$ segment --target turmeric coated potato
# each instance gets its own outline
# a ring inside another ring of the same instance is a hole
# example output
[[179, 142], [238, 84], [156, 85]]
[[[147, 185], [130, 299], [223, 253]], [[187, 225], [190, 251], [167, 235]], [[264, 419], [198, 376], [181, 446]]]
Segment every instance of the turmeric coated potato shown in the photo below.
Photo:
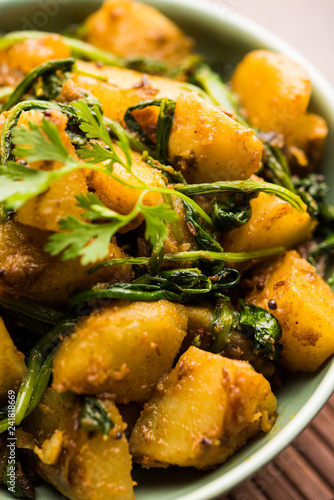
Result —
[[[92, 171], [88, 177], [87, 182], [89, 189], [94, 191], [100, 200], [109, 208], [121, 214], [130, 214], [142, 193], [142, 189], [135, 189], [145, 184], [151, 187], [164, 187], [163, 179], [160, 171], [151, 167], [144, 161], [139, 153], [132, 152], [132, 159], [131, 174], [126, 168], [116, 162], [113, 167], [113, 175], [121, 181], [119, 181], [103, 173]], [[143, 199], [144, 205], [153, 206], [162, 203], [162, 197], [160, 193], [148, 192]], [[122, 228], [119, 232], [126, 232], [139, 226], [143, 222], [143, 217], [140, 213], [137, 217], [126, 226]], [[125, 156], [121, 148], [115, 145], [116, 152], [125, 162]], [[128, 185], [121, 183], [126, 182]], [[103, 167], [103, 163], [99, 166]]]
[[187, 315], [184, 307], [163, 300], [156, 302], [119, 302], [95, 311], [91, 315], [80, 322], [71, 336], [65, 339], [55, 357], [53, 370], [54, 376], [53, 386], [57, 392], [70, 391], [79, 394], [98, 394], [104, 392], [115, 394], [117, 402], [124, 403], [131, 401], [145, 401], [150, 397], [159, 378], [170, 370], [186, 334], [187, 324]]
[[275, 421], [276, 399], [271, 390], [269, 382], [261, 375], [255, 372], [247, 362], [230, 360], [201, 350], [191, 346], [188, 351], [180, 358], [176, 366], [171, 372], [161, 379], [151, 399], [147, 402], [130, 438], [130, 451], [136, 461], [146, 467], [166, 467], [171, 464], [194, 467], [204, 469], [223, 463], [250, 438], [258, 434], [262, 430], [268, 433]]
[[169, 156], [173, 164], [182, 170], [188, 182], [193, 183], [210, 182], [228, 180], [247, 179], [260, 168], [263, 148], [262, 144], [251, 129], [246, 129], [224, 113], [207, 102], [196, 94], [197, 93], [182, 93], [177, 100], [174, 119], [169, 142]]
[[8, 404], [8, 390], [17, 390], [26, 372], [26, 367], [23, 354], [17, 350], [10, 336], [2, 319], [0, 317], [0, 404]]
[[252, 210], [252, 214], [248, 222], [233, 230], [223, 234], [221, 243], [224, 249], [228, 252], [247, 252], [266, 249], [283, 246], [288, 249], [311, 237], [312, 233], [318, 223], [311, 218], [307, 212], [300, 212], [285, 201], [275, 196], [261, 192], [258, 196], [250, 201]]
[[311, 94], [311, 83], [307, 71], [299, 64], [284, 55], [265, 50], [256, 50], [247, 54], [237, 67], [232, 78], [233, 89], [239, 97], [251, 125], [263, 131], [272, 131], [280, 133], [286, 136], [290, 135], [295, 128], [301, 118], [305, 113], [309, 103]]
[[38, 407], [23, 423], [23, 428], [25, 432], [25, 441], [29, 443], [29, 434], [35, 442], [32, 450], [28, 452], [29, 465], [41, 477], [53, 485], [64, 495], [71, 500], [134, 500], [131, 473], [131, 459], [126, 438], [124, 432], [126, 427], [116, 407], [112, 401], [107, 399], [100, 399], [114, 426], [105, 440], [101, 431], [87, 432], [82, 427], [80, 414], [82, 407], [80, 402], [76, 401], [70, 406], [65, 406], [57, 393], [48, 389]]
[[175, 24], [151, 6], [128, 0], [107, 0], [99, 10], [86, 20], [86, 41], [96, 46], [119, 56], [127, 57], [145, 57], [167, 61], [171, 64], [177, 64], [190, 54], [193, 46], [193, 41], [184, 35]]
[[[248, 297], [248, 301], [271, 312], [278, 320], [282, 328], [282, 337], [280, 342], [283, 346], [282, 357], [282, 363], [285, 368], [291, 371], [303, 371], [314, 372], [334, 351], [334, 328], [333, 324], [334, 306], [334, 292], [316, 272], [313, 266], [304, 259], [295, 251], [290, 251], [270, 265], [257, 272], [254, 281], [254, 288]], [[278, 306], [274, 309], [269, 309], [268, 300], [274, 300]], [[255, 285], [260, 281], [264, 284], [264, 289], [260, 292]]]
[[[52, 231], [56, 232], [60, 231], [59, 221], [69, 215], [80, 219], [83, 209], [77, 206], [76, 195], [88, 193], [85, 170], [77, 170], [68, 174], [62, 178], [52, 183], [48, 190], [34, 197], [25, 203], [17, 212], [17, 218], [18, 222], [46, 231]], [[68, 120], [66, 116], [57, 110], [51, 110], [48, 120], [56, 126], [62, 141], [71, 156], [76, 157], [75, 150], [66, 132], [66, 129]], [[29, 128], [29, 123], [34, 123], [41, 124], [43, 117], [43, 113], [36, 111], [24, 111], [20, 116], [18, 123], [18, 127], [23, 126]], [[32, 162], [29, 167], [38, 170], [57, 170], [64, 166], [60, 162]]]
[[[290, 148], [290, 152], [294, 153], [296, 147], [306, 155], [306, 161], [299, 161], [304, 168], [310, 163], [311, 168], [316, 167], [322, 159], [326, 141], [328, 134], [328, 127], [326, 121], [320, 116], [312, 113], [308, 113], [302, 117], [296, 127], [286, 139], [287, 144]], [[297, 158], [299, 160], [298, 155]]]
[[17, 43], [6, 49], [0, 50], [0, 85], [16, 86], [24, 76], [37, 66], [49, 60], [66, 58], [71, 56], [70, 50], [65, 44], [61, 36], [57, 34], [51, 34], [41, 38], [33, 39], [28, 39]]
[[[0, 225], [0, 296], [18, 297], [23, 296], [31, 299], [39, 303], [53, 305], [54, 307], [65, 306], [70, 294], [93, 286], [100, 282], [105, 283], [126, 282], [131, 280], [131, 265], [109, 267], [88, 275], [87, 270], [93, 265], [81, 266], [80, 259], [66, 261], [62, 261], [60, 257], [52, 257], [43, 251], [49, 234], [28, 226], [24, 226], [12, 220]], [[126, 257], [124, 253], [118, 246], [115, 239], [109, 244], [109, 253], [106, 260]]]

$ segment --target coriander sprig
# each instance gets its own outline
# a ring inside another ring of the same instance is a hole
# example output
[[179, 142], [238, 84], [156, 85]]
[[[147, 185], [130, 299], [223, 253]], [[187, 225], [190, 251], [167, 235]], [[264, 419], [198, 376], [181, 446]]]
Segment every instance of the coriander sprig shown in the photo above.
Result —
[[62, 253], [62, 260], [74, 259], [80, 255], [83, 266], [104, 258], [108, 255], [109, 244], [113, 236], [123, 227], [130, 223], [140, 214], [145, 218], [146, 224], [145, 238], [155, 247], [159, 238], [163, 240], [167, 237], [167, 229], [164, 222], [172, 222], [176, 220], [177, 216], [174, 210], [164, 203], [153, 207], [144, 205], [143, 200], [148, 191], [143, 191], [132, 211], [128, 215], [123, 215], [107, 208], [95, 194], [77, 195], [78, 206], [84, 209], [83, 216], [92, 222], [104, 220], [104, 223], [88, 223], [69, 216], [60, 221], [60, 227], [64, 232], [53, 234], [44, 249], [53, 256]]

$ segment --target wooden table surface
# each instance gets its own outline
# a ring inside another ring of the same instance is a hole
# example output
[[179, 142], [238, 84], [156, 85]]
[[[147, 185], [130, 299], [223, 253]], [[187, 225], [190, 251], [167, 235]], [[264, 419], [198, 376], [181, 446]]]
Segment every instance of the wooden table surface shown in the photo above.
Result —
[[[253, 477], [241, 485], [221, 500], [334, 500], [334, 394], [331, 399], [307, 429], [284, 451], [272, 462], [261, 470]], [[280, 36], [296, 48], [314, 64], [328, 79], [334, 86], [334, 67], [333, 60], [334, 38], [334, 0], [222, 0], [222, 3], [268, 28], [274, 33]]]

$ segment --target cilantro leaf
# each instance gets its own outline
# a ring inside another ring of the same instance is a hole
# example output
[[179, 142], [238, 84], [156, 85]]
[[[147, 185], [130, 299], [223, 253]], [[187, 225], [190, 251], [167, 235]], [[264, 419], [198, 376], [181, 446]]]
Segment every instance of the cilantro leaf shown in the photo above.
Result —
[[35, 123], [29, 122], [29, 129], [23, 125], [13, 130], [13, 134], [14, 140], [17, 145], [13, 152], [17, 156], [24, 159], [29, 162], [44, 161], [56, 161], [68, 165], [76, 165], [77, 162], [74, 160], [66, 149], [62, 141], [57, 128], [55, 124], [43, 118], [41, 125]]
[[177, 220], [178, 218], [175, 210], [165, 203], [160, 204], [155, 206], [147, 206], [141, 203], [140, 204], [140, 211], [144, 217], [146, 224], [145, 235], [145, 239], [149, 241], [152, 245], [154, 247], [161, 241], [165, 240], [168, 234], [168, 230], [165, 223], [167, 222], [171, 223]]

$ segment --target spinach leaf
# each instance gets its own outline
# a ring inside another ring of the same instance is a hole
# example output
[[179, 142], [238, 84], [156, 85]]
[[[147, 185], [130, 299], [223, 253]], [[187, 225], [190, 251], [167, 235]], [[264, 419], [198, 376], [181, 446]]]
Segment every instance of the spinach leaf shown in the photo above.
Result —
[[249, 201], [252, 196], [248, 195], [242, 197], [235, 195], [224, 199], [217, 200], [213, 203], [210, 215], [216, 228], [223, 232], [226, 232], [239, 227], [246, 223], [250, 219], [252, 212]]
[[84, 431], [91, 432], [101, 431], [106, 438], [114, 427], [114, 423], [108, 414], [102, 402], [98, 398], [87, 396], [84, 400], [81, 410], [79, 418], [81, 427]]
[[282, 345], [278, 343], [282, 335], [282, 329], [277, 319], [269, 312], [259, 307], [252, 304], [247, 304], [242, 300], [240, 299], [241, 312], [240, 313], [239, 325], [242, 332], [246, 335], [254, 338], [252, 345], [254, 353], [270, 359], [271, 360], [279, 359], [282, 349]]

